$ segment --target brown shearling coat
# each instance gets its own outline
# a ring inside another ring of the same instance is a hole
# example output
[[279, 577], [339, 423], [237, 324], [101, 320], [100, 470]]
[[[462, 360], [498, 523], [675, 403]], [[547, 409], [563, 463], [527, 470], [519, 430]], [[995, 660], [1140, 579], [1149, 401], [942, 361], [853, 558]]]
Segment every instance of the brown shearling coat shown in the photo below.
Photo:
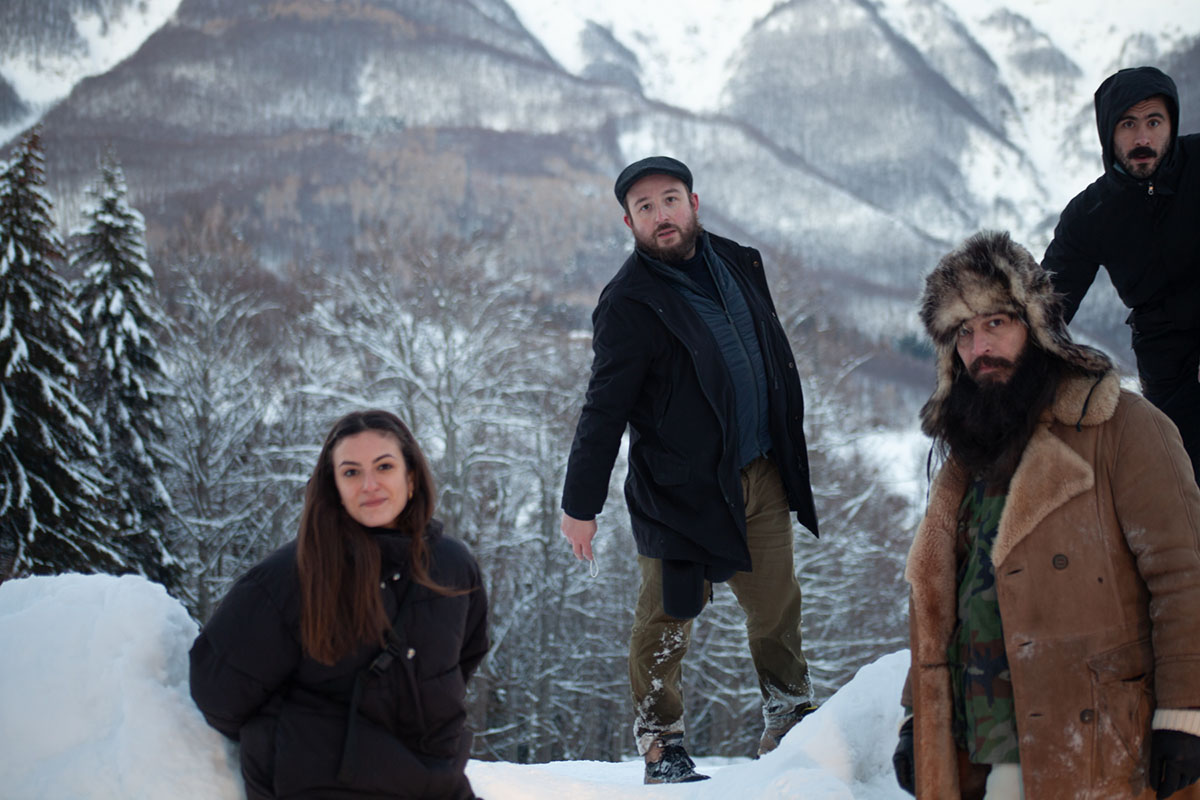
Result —
[[[1154, 798], [1145, 781], [1154, 708], [1200, 708], [1200, 496], [1177, 431], [1167, 418], [1140, 396], [1120, 390], [1115, 374], [1101, 379], [1067, 378], [1030, 440], [1012, 480], [993, 551], [999, 604], [1014, 690], [1022, 772], [1026, 800], [1062, 800], [1066, 798]], [[938, 800], [960, 797], [957, 749], [951, 731], [952, 697], [946, 653], [957, 617], [955, 541], [958, 511], [969, 478], [952, 460], [934, 477], [927, 512], [908, 555], [906, 578], [911, 585], [910, 626], [912, 661], [903, 703], [913, 706], [917, 797]], [[1200, 798], [1200, 786], [1194, 785], [1173, 798]]]

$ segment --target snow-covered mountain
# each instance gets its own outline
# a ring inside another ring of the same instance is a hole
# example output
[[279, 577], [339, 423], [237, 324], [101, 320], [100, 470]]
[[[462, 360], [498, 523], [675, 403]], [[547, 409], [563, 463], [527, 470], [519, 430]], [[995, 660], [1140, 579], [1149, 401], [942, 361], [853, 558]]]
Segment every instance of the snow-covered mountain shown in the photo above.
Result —
[[[1082, 7], [1063, 0], [877, 0], [854, 4], [877, 15], [901, 37], [916, 47], [941, 75], [970, 97], [981, 72], [962, 68], [968, 60], [994, 64], [998, 84], [1012, 96], [1001, 126], [1041, 175], [1059, 171], [1065, 149], [1091, 151], [1095, 135], [1088, 115], [1084, 141], [1067, 141], [1062, 134], [1069, 128], [1077, 132], [1080, 113], [1090, 111], [1091, 94], [1100, 81], [1117, 68], [1138, 63], [1155, 63], [1193, 46], [1200, 31], [1200, 7], [1188, 0], [1151, 0], [1134, 15], [1123, 0], [1099, 0]], [[649, 15], [642, 0], [614, 0], [600, 5], [566, 0], [509, 0], [519, 18], [566, 70], [580, 76], [617, 60], [612, 54], [597, 46], [598, 31], [637, 64], [633, 74], [648, 97], [695, 112], [718, 114], [729, 110], [728, 88], [740, 59], [754, 53], [745, 40], [773, 12], [795, 7], [822, 20], [809, 33], [824, 38], [837, 29], [828, 2], [789, 3], [778, 0], [724, 1], [661, 0]], [[1058, 207], [1074, 194], [1073, 187], [1098, 169], [1098, 153], [1072, 165], [1071, 181], [1053, 181], [1051, 204]]]
[[0, 12], [0, 124], [0, 140], [7, 140], [31, 124], [50, 107], [67, 96], [75, 85], [84, 78], [106, 72], [138, 49], [150, 35], [168, 21], [181, 0], [7, 0]]
[[51, 186], [67, 223], [103, 149], [112, 146], [127, 171], [133, 202], [146, 214], [151, 247], [161, 251], [198, 227], [226, 226], [267, 260], [314, 259], [341, 263], [381, 226], [428, 236], [494, 234], [558, 292], [592, 292], [614, 269], [628, 238], [611, 197], [611, 177], [629, 160], [655, 152], [674, 153], [693, 166], [707, 226], [802, 262], [835, 307], [873, 334], [914, 325], [911, 304], [921, 275], [945, 249], [980, 227], [1008, 228], [1040, 255], [1061, 205], [1100, 171], [1089, 98], [1099, 80], [1119, 66], [1153, 61], [1176, 75], [1183, 97], [1185, 130], [1200, 122], [1200, 6], [1187, 0], [1152, 0], [1133, 14], [1113, 0], [1079, 6], [1059, 0], [729, 0], [589, 3], [546, 0], [10, 0], [0, 15], [0, 139], [43, 119]]

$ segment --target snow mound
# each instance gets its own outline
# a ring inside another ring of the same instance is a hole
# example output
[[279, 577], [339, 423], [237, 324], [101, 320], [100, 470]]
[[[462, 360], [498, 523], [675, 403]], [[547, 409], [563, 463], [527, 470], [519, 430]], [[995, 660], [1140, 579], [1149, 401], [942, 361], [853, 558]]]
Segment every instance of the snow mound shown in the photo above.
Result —
[[5, 756], [0, 761], [0, 784], [8, 798], [78, 798], [92, 800], [125, 800], [138, 797], [233, 798], [244, 797], [235, 754], [219, 733], [208, 727], [189, 695], [187, 652], [199, 629], [181, 605], [160, 586], [138, 577], [64, 575], [13, 580], [0, 585], [0, 691], [0, 736]]
[[[234, 800], [244, 798], [235, 748], [207, 725], [188, 695], [187, 654], [198, 629], [183, 607], [159, 586], [138, 577], [65, 575], [14, 580], [0, 585], [0, 739], [0, 787], [9, 799], [64, 798], [87, 800], [169, 797], [179, 800]], [[899, 693], [910, 658], [903, 650], [869, 664], [783, 741], [779, 749], [758, 761], [710, 758], [697, 760], [713, 780], [682, 786], [642, 786], [642, 763], [568, 762], [528, 765], [471, 761], [467, 771], [477, 793], [489, 800], [606, 800], [665, 796], [702, 799], [827, 800], [908, 798], [895, 782], [890, 760], [900, 719]]]

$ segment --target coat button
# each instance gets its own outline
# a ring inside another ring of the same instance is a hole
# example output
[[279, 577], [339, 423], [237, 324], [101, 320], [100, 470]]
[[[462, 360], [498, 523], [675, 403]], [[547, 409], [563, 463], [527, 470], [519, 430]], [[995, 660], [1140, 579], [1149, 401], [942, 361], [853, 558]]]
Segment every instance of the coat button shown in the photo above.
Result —
[[415, 649], [410, 647], [406, 653], [406, 657], [410, 660], [414, 658], [415, 654]]
[[1066, 569], [1068, 565], [1068, 558], [1063, 554], [1055, 554], [1052, 559], [1052, 564], [1055, 569], [1060, 570]]
[[386, 582], [382, 581], [380, 583], [380, 587], [381, 589], [385, 589], [386, 587]]
[[397, 581], [401, 578], [400, 573], [396, 573], [392, 575], [391, 580], [393, 581]]
[[1080, 720], [1085, 723], [1091, 723], [1095, 717], [1095, 713], [1093, 709], [1088, 708], [1081, 711], [1080, 716]]

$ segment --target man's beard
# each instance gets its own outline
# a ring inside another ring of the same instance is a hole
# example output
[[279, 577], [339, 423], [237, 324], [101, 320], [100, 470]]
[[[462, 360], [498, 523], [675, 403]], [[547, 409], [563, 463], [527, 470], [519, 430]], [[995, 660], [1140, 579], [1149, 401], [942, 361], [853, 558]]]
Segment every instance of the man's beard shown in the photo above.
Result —
[[[1028, 344], [1006, 382], [988, 379], [978, 382], [964, 371], [957, 376], [945, 404], [938, 438], [948, 447], [952, 456], [972, 474], [996, 482], [1007, 482], [1015, 469], [1043, 410], [1052, 402], [1061, 374], [1061, 362], [1033, 344]], [[1003, 359], [987, 357], [992, 365], [1002, 366]], [[977, 370], [981, 363], [978, 358], [973, 365]]]
[[[1161, 162], [1161, 154], [1146, 145], [1132, 149], [1118, 158], [1118, 160], [1125, 171], [1134, 178], [1141, 179], [1147, 178], [1154, 174]], [[1133, 164], [1133, 158], [1154, 158], [1152, 162], [1145, 164]]]
[[[690, 221], [681, 227], [665, 221], [656, 228], [648, 238], [641, 237], [635, 232], [634, 236], [636, 245], [642, 252], [659, 261], [672, 266], [676, 266], [682, 263], [692, 254], [703, 229], [698, 220], [698, 214], [693, 210], [690, 216]], [[678, 230], [678, 240], [674, 245], [662, 246], [657, 243], [657, 234], [668, 229]]]

